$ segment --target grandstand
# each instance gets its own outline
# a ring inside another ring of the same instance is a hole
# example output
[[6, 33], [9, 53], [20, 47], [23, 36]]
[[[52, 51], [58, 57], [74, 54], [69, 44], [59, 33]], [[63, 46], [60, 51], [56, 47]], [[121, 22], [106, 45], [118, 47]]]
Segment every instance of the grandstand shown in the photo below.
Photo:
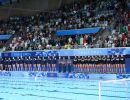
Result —
[[[11, 42], [7, 42], [6, 47], [3, 48], [7, 51], [11, 51], [34, 50], [41, 50], [48, 49], [57, 48], [57, 46], [61, 46], [63, 48], [67, 45], [71, 45], [68, 47], [73, 48], [77, 45], [84, 48], [101, 48], [122, 47], [127, 47], [130, 45], [129, 40], [129, 36], [127, 27], [128, 25], [128, 14], [126, 6], [122, 2], [124, 1], [118, 1], [114, 0], [116, 1], [108, 1], [104, 2], [100, 1], [97, 5], [96, 1], [91, 3], [83, 4], [79, 2], [74, 2], [74, 4], [72, 5], [66, 4], [65, 7], [62, 7], [56, 10], [52, 10], [48, 12], [39, 12], [35, 15], [27, 16], [11, 16], [5, 20], [1, 20], [1, 34], [10, 34], [14, 36], [11, 39], [7, 40]], [[90, 28], [92, 27], [99, 27], [101, 28], [100, 32], [97, 33], [93, 35], [87, 34], [81, 34], [79, 31], [79, 34], [75, 34], [68, 36], [58, 36], [54, 33], [59, 30], [81, 29], [82, 28]], [[106, 6], [104, 8], [104, 5], [108, 5]]]
[[[41, 100], [86, 100], [87, 97], [90, 100], [113, 100], [117, 99], [122, 100], [130, 100], [129, 82], [130, 72], [130, 11], [130, 0], [0, 0], [0, 95], [1, 93], [0, 100], [14, 100], [20, 98], [25, 100], [29, 98], [32, 100], [34, 99]], [[9, 95], [12, 98], [8, 98]], [[118, 88], [117, 91], [114, 89]], [[15, 84], [17, 86], [12, 86]]]

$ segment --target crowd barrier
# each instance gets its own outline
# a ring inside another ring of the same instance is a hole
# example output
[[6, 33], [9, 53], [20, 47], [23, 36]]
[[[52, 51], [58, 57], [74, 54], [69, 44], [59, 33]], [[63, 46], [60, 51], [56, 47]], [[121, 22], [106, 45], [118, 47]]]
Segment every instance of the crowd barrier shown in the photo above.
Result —
[[45, 56], [43, 57], [50, 56], [94, 56], [99, 55], [97, 56], [104, 55], [130, 55], [130, 48], [90, 48], [92, 49], [88, 48], [90, 49], [72, 49], [68, 50], [64, 49], [58, 50], [52, 50], [36, 51], [23, 51], [19, 52], [21, 51], [11, 52], [2, 52], [0, 53], [0, 57], [19, 57], [23, 56], [22, 57], [30, 56], [34, 57], [32, 56], [36, 57], [34, 56]]
[[91, 74], [77, 73], [71, 73], [67, 74], [69, 73], [64, 73], [50, 72], [26, 72], [22, 71], [20, 72], [16, 71], [12, 72], [3, 71], [3, 73], [1, 70], [0, 75], [0, 76], [4, 76], [17, 77], [24, 77], [28, 78], [26, 77], [30, 78], [33, 77], [33, 78], [37, 77], [44, 78], [48, 77], [49, 79], [49, 77], [54, 78], [68, 78], [79, 79], [83, 79], [98, 80], [109, 80], [122, 79], [126, 79], [130, 78], [130, 74]]

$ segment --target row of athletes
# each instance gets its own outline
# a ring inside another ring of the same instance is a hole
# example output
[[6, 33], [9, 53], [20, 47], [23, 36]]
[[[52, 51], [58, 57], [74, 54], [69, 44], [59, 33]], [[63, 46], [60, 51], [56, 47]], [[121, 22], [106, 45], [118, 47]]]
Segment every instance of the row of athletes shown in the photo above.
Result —
[[[43, 57], [39, 56], [35, 57], [24, 57], [20, 56], [22, 57], [14, 57], [4, 58], [0, 59], [0, 70], [15, 71], [56, 71], [56, 65], [59, 64], [59, 68], [57, 68], [58, 73], [59, 72], [63, 72], [63, 73], [67, 72], [71, 72], [72, 66], [72, 59], [69, 57], [59, 57], [53, 56]], [[68, 71], [67, 69], [68, 67]]]
[[[69, 64], [69, 66], [72, 67], [71, 63], [75, 64], [74, 65], [74, 72], [78, 72], [93, 73], [125, 73], [125, 57], [122, 55], [117, 55], [115, 56], [82, 56], [68, 57], [57, 57], [53, 56], [43, 57], [38, 56], [36, 57], [22, 57], [5, 58], [1, 58], [0, 61], [0, 70], [18, 71], [20, 70], [33, 71], [37, 70], [40, 71], [56, 71], [56, 64], [59, 59], [59, 72], [66, 72], [66, 66], [68, 62]], [[69, 73], [71, 70], [71, 68], [69, 68]]]
[[56, 69], [57, 57], [53, 56], [43, 57], [40, 56], [34, 57], [27, 56], [29, 57], [24, 57], [20, 56], [22, 57], [12, 57], [0, 58], [0, 70], [15, 71], [56, 71]]
[[78, 72], [93, 73], [124, 73], [126, 72], [125, 65], [125, 59], [124, 55], [116, 55], [114, 56], [89, 56], [75, 57], [73, 61], [75, 70], [73, 71]]

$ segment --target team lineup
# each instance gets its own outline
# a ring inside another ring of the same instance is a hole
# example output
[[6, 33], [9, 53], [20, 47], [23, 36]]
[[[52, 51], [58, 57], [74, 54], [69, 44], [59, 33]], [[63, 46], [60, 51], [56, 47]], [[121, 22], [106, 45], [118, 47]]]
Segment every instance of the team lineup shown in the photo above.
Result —
[[29, 57], [20, 57], [0, 58], [0, 70], [13, 71], [51, 71], [56, 72], [56, 71], [64, 73], [69, 73], [73, 72], [78, 73], [124, 73], [126, 72], [125, 65], [125, 59], [124, 55], [119, 55], [113, 56], [113, 55], [111, 56], [79, 56], [67, 57], [69, 56], [64, 57], [52, 56], [44, 57], [40, 56], [34, 57], [27, 56]]

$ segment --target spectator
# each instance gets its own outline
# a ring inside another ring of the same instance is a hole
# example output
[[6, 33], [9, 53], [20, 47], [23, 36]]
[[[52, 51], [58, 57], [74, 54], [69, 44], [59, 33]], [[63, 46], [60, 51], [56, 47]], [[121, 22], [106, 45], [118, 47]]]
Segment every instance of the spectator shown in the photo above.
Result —
[[[93, 47], [96, 45], [93, 43], [97, 43], [98, 47], [112, 47], [127, 46], [127, 42], [128, 44], [130, 40], [128, 37], [128, 33], [126, 29], [124, 27], [126, 26], [127, 22], [127, 14], [126, 7], [122, 1], [116, 0], [105, 0], [107, 1], [101, 0], [96, 0], [91, 3], [92, 4], [86, 3], [88, 4], [82, 4], [82, 2], [78, 2], [73, 4], [74, 5], [65, 5], [65, 7], [62, 7], [52, 12], [42, 12], [38, 14], [32, 16], [28, 16], [24, 17], [25, 16], [16, 17], [18, 16], [7, 18], [9, 19], [0, 21], [0, 34], [14, 34], [14, 38], [13, 38], [11, 43], [6, 48], [6, 50], [35, 50], [50, 49], [54, 46], [56, 46], [56, 48], [61, 48], [62, 46], [66, 48], [71, 48], [70, 44], [71, 45], [83, 45]], [[96, 41], [96, 38], [92, 35], [70, 36], [72, 37], [63, 36], [65, 37], [58, 37], [53, 34], [58, 30], [78, 29], [83, 28], [87, 28], [89, 27], [100, 27], [104, 30], [110, 29], [111, 33], [112, 34], [108, 34], [106, 38], [102, 40]], [[120, 38], [118, 33], [122, 34]], [[101, 42], [105, 41], [105, 43]], [[108, 37], [111, 36], [113, 37]]]

